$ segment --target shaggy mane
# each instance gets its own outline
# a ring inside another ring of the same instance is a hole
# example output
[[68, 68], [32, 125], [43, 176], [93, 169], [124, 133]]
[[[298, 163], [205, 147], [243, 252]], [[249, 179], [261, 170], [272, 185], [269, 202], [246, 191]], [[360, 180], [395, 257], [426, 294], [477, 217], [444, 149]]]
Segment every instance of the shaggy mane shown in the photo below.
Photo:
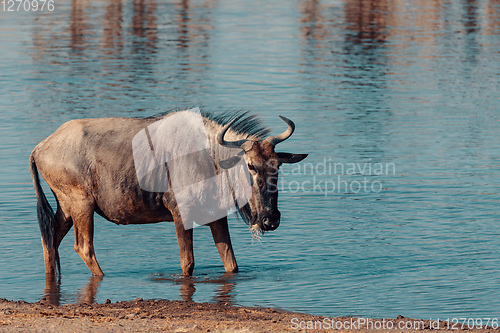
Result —
[[[236, 119], [230, 128], [234, 131], [240, 134], [259, 140], [263, 139], [270, 133], [270, 129], [262, 125], [262, 123], [258, 116], [250, 114], [249, 111], [242, 110], [217, 112], [207, 111], [201, 108], [201, 116], [209, 120], [211, 120], [222, 126], [227, 124], [234, 119]], [[142, 118], [143, 119], [159, 119], [176, 112], [185, 111], [181, 109], [171, 109], [159, 114]]]

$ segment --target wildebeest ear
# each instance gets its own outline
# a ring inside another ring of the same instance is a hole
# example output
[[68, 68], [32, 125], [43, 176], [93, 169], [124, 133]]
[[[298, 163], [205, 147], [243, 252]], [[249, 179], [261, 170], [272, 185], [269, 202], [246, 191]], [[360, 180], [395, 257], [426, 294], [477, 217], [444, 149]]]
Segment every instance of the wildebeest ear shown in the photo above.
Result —
[[254, 142], [254, 141], [249, 140], [245, 142], [239, 147], [242, 149], [246, 152], [252, 149]]
[[307, 154], [295, 154], [278, 152], [277, 154], [279, 158], [282, 163], [296, 163], [301, 161], [307, 157], [309, 155]]

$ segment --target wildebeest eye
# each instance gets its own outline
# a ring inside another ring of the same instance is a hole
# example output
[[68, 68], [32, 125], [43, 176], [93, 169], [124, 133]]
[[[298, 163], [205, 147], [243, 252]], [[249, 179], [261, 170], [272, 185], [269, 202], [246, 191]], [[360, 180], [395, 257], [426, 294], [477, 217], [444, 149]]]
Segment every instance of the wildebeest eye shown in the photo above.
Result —
[[248, 165], [248, 169], [252, 171], [256, 171], [256, 169], [253, 165], [249, 164]]

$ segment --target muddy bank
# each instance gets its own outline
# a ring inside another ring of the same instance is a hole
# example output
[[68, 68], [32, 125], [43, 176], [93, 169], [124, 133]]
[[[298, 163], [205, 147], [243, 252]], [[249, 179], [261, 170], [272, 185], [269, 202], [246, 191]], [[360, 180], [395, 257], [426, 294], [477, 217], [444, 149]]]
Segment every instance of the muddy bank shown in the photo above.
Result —
[[[56, 306], [42, 302], [30, 303], [0, 299], [0, 332], [18, 332], [22, 331], [37, 332], [179, 332], [302, 332], [329, 332], [338, 331], [381, 332], [385, 331], [402, 332], [436, 332], [439, 324], [439, 332], [447, 327], [445, 322], [434, 322], [426, 320], [415, 320], [402, 317], [395, 319], [370, 320], [363, 325], [363, 320], [352, 318], [330, 318], [290, 312], [267, 308], [236, 307], [228, 304], [216, 304], [160, 300], [145, 300], [125, 301], [113, 303], [107, 300], [105, 304], [72, 304]], [[476, 332], [500, 331], [490, 329], [474, 330]], [[466, 328], [453, 331], [472, 331]], [[411, 329], [400, 329], [400, 327], [411, 327]], [[334, 325], [341, 329], [336, 330]]]

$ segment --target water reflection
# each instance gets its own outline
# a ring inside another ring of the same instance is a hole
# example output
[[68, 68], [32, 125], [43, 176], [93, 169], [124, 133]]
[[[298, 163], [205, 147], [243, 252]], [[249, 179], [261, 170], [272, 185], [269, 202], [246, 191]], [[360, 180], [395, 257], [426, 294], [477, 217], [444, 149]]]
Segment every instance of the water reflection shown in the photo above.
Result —
[[358, 44], [362, 44], [368, 47], [374, 47], [386, 41], [388, 34], [387, 28], [388, 14], [388, 0], [355, 0], [353, 1], [346, 1], [344, 9], [345, 16], [345, 20], [347, 24], [347, 28], [355, 32], [352, 34], [347, 34], [348, 40]]
[[133, 41], [133, 53], [143, 52], [147, 50], [152, 53], [155, 53], [156, 46], [158, 39], [157, 26], [156, 22], [157, 18], [155, 13], [157, 8], [156, 0], [133, 0], [133, 9], [134, 15], [133, 15], [131, 27], [134, 35], [139, 37]]
[[92, 304], [96, 301], [96, 297], [98, 290], [99, 284], [102, 282], [103, 278], [102, 276], [93, 276], [91, 277], [90, 277], [89, 281], [86, 286], [79, 291], [78, 290], [77, 297], [77, 303], [80, 304]]
[[189, 27], [190, 23], [189, 12], [189, 0], [182, 0], [178, 5], [179, 9], [178, 14], [178, 25], [179, 25], [178, 29], [179, 37], [178, 48], [187, 48], [189, 45], [189, 39], [190, 41], [189, 34], [190, 30]]
[[[32, 57], [35, 61], [35, 75], [46, 84], [42, 93], [34, 92], [34, 100], [42, 106], [40, 112], [49, 105], [56, 106], [45, 112], [60, 112], [69, 114], [78, 111], [86, 112], [90, 109], [107, 116], [116, 107], [116, 113], [148, 110], [148, 115], [165, 110], [165, 104], [155, 110], [151, 106], [151, 101], [167, 100], [171, 108], [185, 103], [175, 103], [171, 100], [185, 99], [192, 103], [189, 96], [202, 88], [206, 72], [209, 67], [209, 45], [214, 24], [212, 12], [216, 1], [211, 0], [195, 4], [187, 0], [171, 3], [159, 3], [155, 0], [135, 0], [129, 4], [121, 0], [110, 0], [103, 3], [84, 0], [73, 0], [69, 3], [61, 4], [56, 14], [36, 16], [34, 24]], [[117, 103], [110, 108], [106, 102], [120, 99]], [[183, 82], [183, 91], [178, 91], [179, 81]], [[49, 98], [57, 96], [55, 100]]]
[[102, 52], [106, 55], [111, 55], [115, 54], [117, 57], [123, 49], [124, 40], [123, 35], [122, 29], [123, 19], [123, 7], [122, 0], [110, 0], [106, 8], [102, 22], [103, 27], [102, 48]]
[[486, 26], [483, 33], [490, 35], [496, 35], [500, 34], [500, 0], [490, 0], [487, 4], [485, 12], [486, 12], [486, 16], [485, 23], [486, 21]]
[[86, 13], [86, 6], [89, 2], [82, 0], [72, 0], [70, 23], [69, 30], [70, 28], [70, 47], [75, 51], [80, 51], [80, 53], [86, 48], [88, 43], [86, 39], [92, 26]]
[[196, 293], [196, 284], [212, 284], [217, 285], [214, 298], [213, 300], [218, 303], [225, 303], [232, 304], [234, 303], [233, 296], [233, 290], [235, 286], [235, 282], [234, 278], [236, 274], [234, 273], [225, 273], [218, 278], [212, 279], [202, 279], [195, 277], [179, 276], [181, 277], [154, 277], [152, 281], [163, 282], [168, 281], [180, 286], [180, 296], [185, 301], [193, 301], [193, 295]]
[[60, 279], [54, 275], [46, 275], [45, 278], [45, 282], [44, 295], [41, 300], [42, 302], [46, 302], [53, 305], [59, 306], [61, 302], [61, 292], [60, 288], [61, 284]]
[[[159, 276], [152, 278], [153, 281], [160, 282], [169, 282], [180, 286], [179, 293], [180, 297], [185, 301], [193, 301], [193, 297], [196, 291], [196, 285], [213, 285], [217, 287], [214, 292], [213, 301], [222, 304], [234, 304], [234, 289], [236, 285], [235, 277], [236, 273], [225, 273], [217, 278], [203, 278], [180, 276]], [[61, 280], [53, 275], [46, 275], [45, 280], [44, 296], [40, 300], [41, 302], [58, 306], [64, 303], [62, 299], [61, 284]], [[96, 296], [98, 292], [99, 286], [103, 280], [103, 277], [97, 276], [91, 276], [87, 284], [76, 293], [76, 303], [81, 304], [92, 304], [96, 302]]]
[[324, 16], [322, 13], [325, 9], [319, 0], [305, 0], [300, 4], [301, 16], [300, 22], [302, 23], [301, 32], [303, 37], [310, 38], [314, 40], [323, 40], [327, 35], [327, 27]]
[[[53, 275], [46, 275], [45, 282], [44, 295], [41, 300], [42, 302], [58, 306], [61, 304], [61, 282], [60, 278]], [[96, 297], [98, 290], [99, 285], [102, 281], [104, 277], [96, 276], [92, 276], [87, 284], [82, 289], [77, 292], [76, 303], [81, 304], [92, 304], [96, 301]]]
[[467, 30], [465, 30], [467, 34], [476, 32], [478, 27], [478, 5], [476, 0], [468, 0], [462, 4], [465, 6], [464, 13], [464, 25], [466, 29]]

